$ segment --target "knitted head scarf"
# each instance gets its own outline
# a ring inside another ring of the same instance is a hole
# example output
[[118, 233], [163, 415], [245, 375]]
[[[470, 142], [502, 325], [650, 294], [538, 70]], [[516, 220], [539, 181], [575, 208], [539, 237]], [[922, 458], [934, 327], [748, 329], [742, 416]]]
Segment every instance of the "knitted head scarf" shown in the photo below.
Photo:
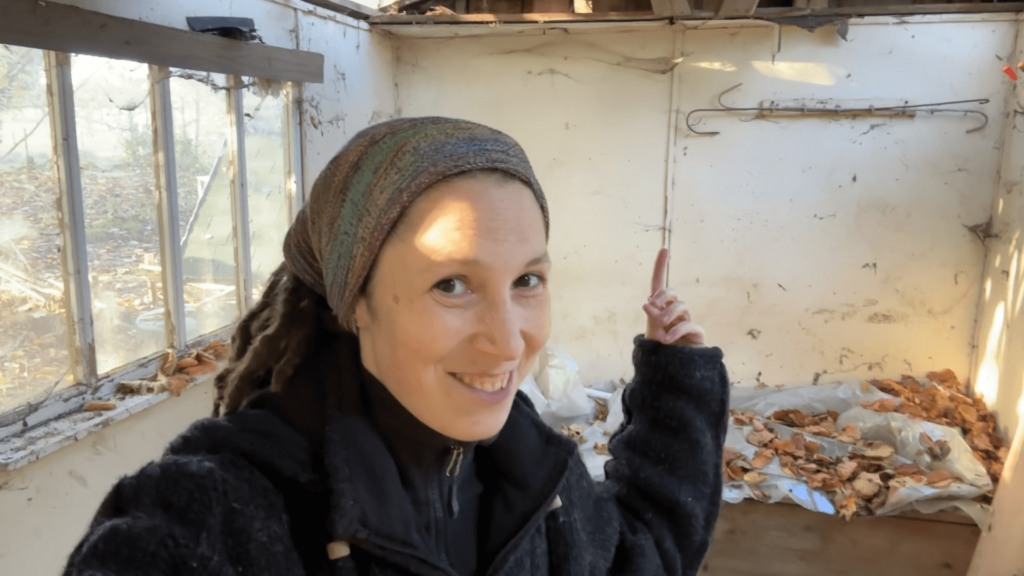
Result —
[[357, 297], [386, 238], [404, 212], [421, 193], [442, 179], [471, 171], [484, 170], [501, 171], [517, 178], [531, 189], [542, 211], [547, 233], [549, 217], [546, 200], [524, 152], [515, 140], [501, 132], [472, 122], [437, 117], [396, 119], [372, 126], [355, 135], [328, 164], [315, 181], [309, 199], [288, 231], [284, 245], [285, 262], [291, 271], [326, 299], [343, 326], [347, 326]]

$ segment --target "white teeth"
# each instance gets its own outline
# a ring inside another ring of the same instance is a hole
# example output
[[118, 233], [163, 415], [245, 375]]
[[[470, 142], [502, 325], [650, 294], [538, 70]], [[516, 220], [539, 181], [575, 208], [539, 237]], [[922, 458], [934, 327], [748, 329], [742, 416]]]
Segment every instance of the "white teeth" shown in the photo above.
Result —
[[496, 376], [482, 376], [463, 374], [453, 374], [460, 382], [477, 389], [487, 392], [495, 392], [506, 387], [509, 379], [509, 373]]

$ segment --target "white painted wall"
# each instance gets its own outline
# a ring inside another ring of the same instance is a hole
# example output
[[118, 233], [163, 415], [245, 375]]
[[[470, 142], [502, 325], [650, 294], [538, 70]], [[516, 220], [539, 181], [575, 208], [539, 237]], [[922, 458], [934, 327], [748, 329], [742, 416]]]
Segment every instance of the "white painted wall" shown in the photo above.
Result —
[[186, 390], [180, 397], [169, 399], [153, 407], [90, 435], [80, 441], [10, 473], [0, 472], [0, 573], [7, 575], [53, 576], [60, 574], [68, 555], [83, 536], [99, 505], [118, 478], [135, 471], [160, 455], [167, 444], [197, 419], [209, 415], [213, 400], [212, 382]]
[[[742, 116], [708, 116], [701, 129], [721, 130], [719, 137], [694, 136], [681, 129], [677, 150], [673, 248], [679, 256], [671, 278], [692, 300], [727, 353], [733, 379], [751, 382], [759, 374], [769, 384], [807, 383], [819, 372], [823, 380], [915, 374], [948, 367], [967, 379], [984, 253], [983, 245], [964, 226], [984, 222], [989, 216], [998, 173], [1006, 77], [999, 70], [1014, 52], [1015, 22], [1004, 20], [941, 22], [932, 20], [897, 25], [885, 18], [852, 23], [846, 43], [830, 28], [811, 34], [793, 26], [782, 29], [781, 48], [772, 65], [773, 31], [767, 28], [688, 31], [684, 35], [680, 110], [714, 106], [716, 95], [739, 82], [744, 85], [724, 100], [733, 106], [752, 106], [765, 99], [823, 98], [842, 99], [905, 99], [915, 104], [981, 98], [993, 100], [983, 108], [993, 120], [983, 132], [964, 134], [977, 120], [955, 115], [921, 115], [913, 119], [874, 117], [850, 119], [797, 118], [741, 123]], [[734, 66], [735, 72], [706, 68], [716, 62]]]
[[[664, 26], [628, 32], [613, 28], [586, 34], [460, 28], [460, 34], [484, 34], [474, 38], [397, 38], [399, 101], [402, 115], [446, 114], [494, 125], [522, 141], [551, 200], [555, 340], [579, 360], [588, 381], [628, 375], [632, 335], [641, 332], [649, 269], [662, 238], [671, 75], [644, 71], [678, 55], [686, 57], [675, 73], [677, 89], [674, 183], [670, 191], [673, 260], [670, 279], [708, 329], [711, 342], [724, 347], [733, 380], [774, 384], [807, 383], [821, 372], [822, 381], [950, 367], [967, 378], [984, 247], [964, 227], [987, 219], [996, 185], [1005, 80], [999, 69], [1012, 50], [1016, 27], [1004, 17], [932, 19], [852, 21], [847, 43], [830, 28], [813, 33], [790, 27], [781, 29], [781, 42], [766, 24], [739, 23], [683, 32], [673, 53], [673, 34]], [[719, 137], [695, 136], [686, 131], [682, 117], [693, 108], [713, 107], [720, 91], [744, 83], [728, 102], [749, 107], [772, 98], [909, 99], [913, 104], [986, 97], [993, 122], [982, 132], [966, 135], [974, 120], [951, 115], [852, 119], [804, 118], [746, 122], [743, 116], [714, 115], [703, 120], [703, 128], [721, 130]]]
[[[1024, 517], [1019, 513], [1024, 499], [1024, 461], [1020, 458], [1024, 443], [1024, 426], [1019, 425], [1024, 414], [1024, 326], [1024, 168], [1024, 121], [1015, 111], [1021, 109], [1022, 88], [1015, 82], [1008, 96], [1008, 110], [1004, 119], [1004, 143], [999, 185], [995, 195], [992, 211], [994, 237], [989, 240], [978, 320], [976, 340], [979, 346], [975, 364], [975, 388], [994, 409], [1006, 437], [1013, 440], [994, 502], [989, 528], [982, 534], [969, 572], [970, 576], [986, 576], [990, 574], [1019, 574], [1024, 567], [1024, 556], [1019, 545], [1024, 534]], [[1024, 57], [1024, 46], [1018, 45], [1014, 63]]]

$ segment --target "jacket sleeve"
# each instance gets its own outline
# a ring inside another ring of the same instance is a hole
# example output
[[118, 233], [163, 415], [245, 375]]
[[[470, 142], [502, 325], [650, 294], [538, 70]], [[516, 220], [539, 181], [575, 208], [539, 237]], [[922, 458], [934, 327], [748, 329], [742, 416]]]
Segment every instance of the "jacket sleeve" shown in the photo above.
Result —
[[166, 575], [211, 576], [249, 574], [301, 575], [301, 565], [291, 541], [282, 499], [267, 480], [243, 459], [233, 454], [168, 456], [119, 481], [105, 499], [84, 538], [71, 554], [64, 572], [64, 576], [149, 576]]
[[606, 481], [597, 487], [599, 493], [615, 502], [619, 513], [619, 535], [609, 574], [648, 574], [687, 575], [696, 573], [708, 548], [711, 535], [718, 516], [722, 492], [721, 460], [727, 426], [729, 383], [721, 349], [671, 346], [637, 337], [634, 354], [635, 377], [624, 394], [624, 423], [612, 438], [609, 447], [614, 458], [606, 465]]

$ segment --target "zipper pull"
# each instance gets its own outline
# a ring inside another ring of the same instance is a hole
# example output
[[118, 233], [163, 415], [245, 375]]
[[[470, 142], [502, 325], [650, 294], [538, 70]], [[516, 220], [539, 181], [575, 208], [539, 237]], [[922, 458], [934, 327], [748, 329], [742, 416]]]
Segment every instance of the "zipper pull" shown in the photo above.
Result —
[[452, 453], [446, 471], [446, 476], [453, 479], [448, 489], [448, 512], [451, 519], [457, 518], [459, 510], [457, 495], [457, 487], [458, 481], [457, 477], [461, 469], [461, 464], [464, 457], [464, 447], [458, 443], [451, 446]]
[[451, 448], [451, 456], [446, 471], [446, 476], [450, 477], [457, 476], [461, 469], [461, 464], [464, 457], [464, 449], [462, 445], [458, 444], [454, 444]]

